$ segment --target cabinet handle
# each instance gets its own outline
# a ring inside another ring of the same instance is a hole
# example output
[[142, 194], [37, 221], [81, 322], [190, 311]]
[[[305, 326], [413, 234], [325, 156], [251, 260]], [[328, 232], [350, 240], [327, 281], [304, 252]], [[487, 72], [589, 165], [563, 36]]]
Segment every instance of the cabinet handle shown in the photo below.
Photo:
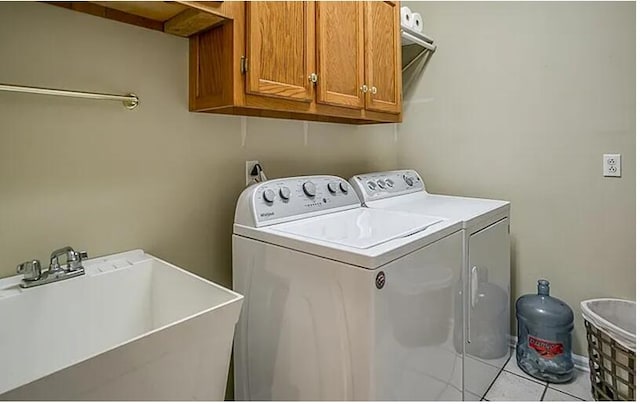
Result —
[[241, 74], [246, 74], [248, 71], [248, 58], [244, 56], [241, 56], [240, 61], [240, 68]]
[[314, 84], [317, 83], [318, 79], [318, 75], [315, 73], [311, 73], [308, 77], [309, 81]]
[[377, 88], [374, 86], [373, 85], [370, 89], [371, 94], [375, 95], [377, 92]]
[[360, 88], [360, 89], [363, 93], [367, 93], [368, 92], [368, 88], [366, 84], [363, 84]]

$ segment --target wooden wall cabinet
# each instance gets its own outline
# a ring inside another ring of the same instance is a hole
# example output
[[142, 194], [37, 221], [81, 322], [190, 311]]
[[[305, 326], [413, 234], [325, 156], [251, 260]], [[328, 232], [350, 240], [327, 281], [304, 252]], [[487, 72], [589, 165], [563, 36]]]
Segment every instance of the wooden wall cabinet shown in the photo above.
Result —
[[354, 2], [228, 2], [229, 21], [190, 38], [190, 111], [349, 123], [401, 122], [401, 51], [398, 2]]
[[314, 16], [314, 5], [310, 2], [254, 2], [246, 5], [247, 15], [247, 60], [251, 68], [247, 71], [246, 92], [252, 94], [282, 98], [296, 101], [311, 102], [313, 98], [313, 84], [308, 78], [309, 73], [315, 67]]
[[365, 83], [364, 36], [364, 29], [363, 2], [322, 2], [316, 3], [317, 15], [317, 44], [318, 50], [317, 69], [320, 79], [317, 84], [317, 103], [322, 104], [341, 106], [349, 108], [361, 109], [365, 108], [365, 94], [362, 90]]
[[[365, 9], [364, 17], [365, 21], [365, 47], [366, 69], [366, 81], [368, 88], [366, 99], [366, 108], [375, 111], [397, 113], [401, 112], [401, 81], [402, 77], [401, 68], [401, 48], [399, 10], [399, 4], [395, 2], [370, 1], [362, 3]], [[395, 65], [396, 69], [388, 68]]]

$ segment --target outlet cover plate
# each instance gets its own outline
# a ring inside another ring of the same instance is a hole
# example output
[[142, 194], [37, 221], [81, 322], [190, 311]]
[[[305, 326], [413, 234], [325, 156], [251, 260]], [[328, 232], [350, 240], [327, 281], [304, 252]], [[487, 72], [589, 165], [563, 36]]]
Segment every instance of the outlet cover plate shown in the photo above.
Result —
[[603, 177], [621, 177], [621, 154], [603, 154]]

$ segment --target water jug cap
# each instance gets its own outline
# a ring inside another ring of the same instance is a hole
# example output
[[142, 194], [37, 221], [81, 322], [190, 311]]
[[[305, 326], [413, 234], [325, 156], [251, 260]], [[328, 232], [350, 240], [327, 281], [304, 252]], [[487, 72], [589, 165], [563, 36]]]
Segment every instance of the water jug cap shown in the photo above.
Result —
[[538, 295], [549, 296], [549, 281], [548, 281], [544, 279], [540, 279], [539, 281], [538, 279]]

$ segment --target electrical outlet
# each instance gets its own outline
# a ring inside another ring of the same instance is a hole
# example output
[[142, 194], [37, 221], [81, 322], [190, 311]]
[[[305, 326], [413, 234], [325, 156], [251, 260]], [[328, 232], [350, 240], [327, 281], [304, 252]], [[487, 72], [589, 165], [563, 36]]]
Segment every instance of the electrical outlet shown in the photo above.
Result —
[[254, 160], [250, 161], [246, 161], [245, 164], [245, 185], [247, 186], [257, 182], [259, 178], [259, 174], [257, 175], [252, 175], [251, 173], [256, 165], [260, 164], [258, 160]]
[[608, 177], [621, 177], [621, 154], [603, 154], [603, 176]]

